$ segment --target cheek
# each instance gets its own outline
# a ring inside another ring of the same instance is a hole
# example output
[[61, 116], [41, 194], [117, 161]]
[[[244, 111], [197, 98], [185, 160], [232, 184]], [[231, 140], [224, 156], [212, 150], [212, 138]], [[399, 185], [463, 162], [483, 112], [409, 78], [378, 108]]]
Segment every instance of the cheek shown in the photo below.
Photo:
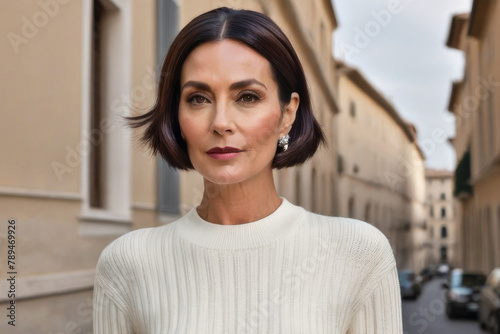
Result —
[[278, 136], [279, 131], [278, 129], [280, 118], [279, 114], [276, 116], [268, 117], [264, 117], [260, 119], [253, 120], [250, 125], [247, 123], [246, 127], [246, 131], [251, 138], [255, 145], [261, 146], [265, 146], [270, 145], [276, 141]]
[[192, 141], [196, 137], [200, 130], [199, 128], [200, 126], [200, 122], [198, 122], [189, 117], [186, 117], [181, 114], [183, 113], [179, 113], [179, 124], [182, 138], [188, 143]]

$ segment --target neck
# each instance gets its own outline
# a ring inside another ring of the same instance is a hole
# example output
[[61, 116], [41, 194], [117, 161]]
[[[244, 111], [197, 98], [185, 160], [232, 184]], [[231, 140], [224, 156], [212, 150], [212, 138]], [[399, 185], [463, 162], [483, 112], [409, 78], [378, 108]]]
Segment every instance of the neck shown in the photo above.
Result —
[[249, 180], [241, 183], [224, 185], [215, 184], [204, 178], [204, 193], [202, 201], [197, 208], [197, 212], [201, 218], [209, 222], [224, 225], [234, 225], [243, 224], [259, 220], [273, 213], [280, 205], [282, 201], [277, 194], [271, 172], [269, 177], [258, 180]]

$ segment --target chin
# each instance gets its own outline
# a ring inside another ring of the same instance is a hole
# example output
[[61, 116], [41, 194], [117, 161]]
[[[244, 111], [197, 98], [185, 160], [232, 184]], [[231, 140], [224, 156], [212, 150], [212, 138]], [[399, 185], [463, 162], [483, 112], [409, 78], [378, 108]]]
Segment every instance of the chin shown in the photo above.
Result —
[[244, 181], [246, 178], [240, 173], [225, 170], [223, 171], [207, 173], [201, 173], [201, 174], [205, 179], [214, 184], [221, 185], [226, 185], [239, 183]]
[[266, 178], [268, 177], [272, 177], [272, 173], [271, 162], [264, 164], [263, 161], [250, 161], [246, 160], [244, 161], [234, 161], [223, 164], [215, 163], [215, 164], [211, 161], [198, 161], [193, 163], [194, 169], [205, 179], [213, 184], [222, 185], [227, 185], [241, 183], [251, 179], [257, 180], [262, 177]]

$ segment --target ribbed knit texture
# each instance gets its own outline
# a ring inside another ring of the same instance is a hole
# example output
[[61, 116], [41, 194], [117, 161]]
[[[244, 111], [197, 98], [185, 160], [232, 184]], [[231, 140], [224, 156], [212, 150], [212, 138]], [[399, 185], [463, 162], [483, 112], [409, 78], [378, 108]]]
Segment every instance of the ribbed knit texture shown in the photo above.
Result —
[[99, 260], [95, 279], [94, 302], [94, 334], [161, 333], [283, 333], [402, 334], [401, 304], [397, 273], [392, 249], [384, 235], [372, 225], [352, 219], [329, 217], [313, 214], [284, 200], [281, 206], [269, 216], [256, 222], [238, 225], [219, 225], [202, 220], [194, 209], [178, 221], [164, 226], [133, 231], [117, 239], [104, 250]]

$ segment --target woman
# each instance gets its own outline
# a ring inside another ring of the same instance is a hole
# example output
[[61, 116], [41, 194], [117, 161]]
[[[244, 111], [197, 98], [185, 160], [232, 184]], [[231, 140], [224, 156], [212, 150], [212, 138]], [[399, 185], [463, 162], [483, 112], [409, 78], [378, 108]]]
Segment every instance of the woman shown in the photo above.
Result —
[[195, 169], [203, 176], [205, 189], [201, 204], [177, 221], [164, 226], [134, 231], [116, 240], [104, 250], [98, 264], [95, 282], [94, 309], [94, 333], [401, 333], [400, 295], [394, 258], [388, 240], [371, 225], [350, 219], [326, 217], [308, 212], [279, 197], [274, 186], [272, 169], [298, 165], [310, 158], [325, 138], [313, 116], [306, 81], [299, 60], [286, 36], [267, 16], [250, 11], [219, 8], [196, 18], [183, 29], [172, 44], [163, 66], [156, 107], [148, 113], [131, 119], [132, 127], [147, 126], [143, 139], [155, 153], [159, 152], [173, 167], [184, 170]]

